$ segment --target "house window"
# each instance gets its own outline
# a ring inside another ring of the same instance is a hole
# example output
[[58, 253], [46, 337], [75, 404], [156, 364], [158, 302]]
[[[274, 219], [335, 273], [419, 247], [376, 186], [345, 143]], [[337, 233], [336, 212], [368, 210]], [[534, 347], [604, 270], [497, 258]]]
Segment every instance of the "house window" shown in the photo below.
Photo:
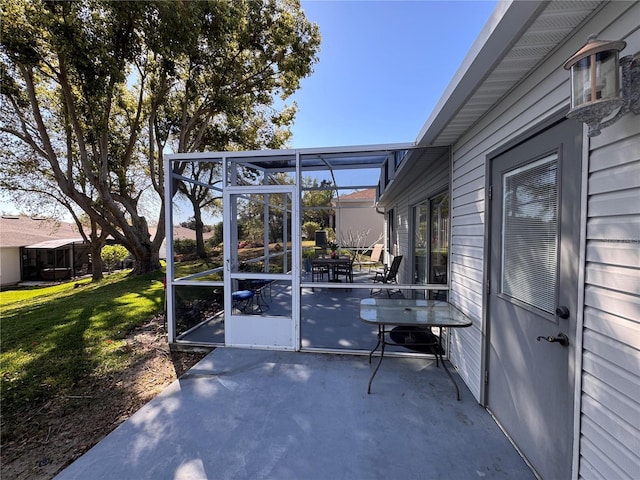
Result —
[[414, 207], [413, 212], [413, 224], [414, 228], [413, 241], [413, 247], [414, 253], [413, 257], [414, 267], [413, 283], [418, 284], [424, 284], [428, 283], [428, 261], [430, 232], [429, 225], [429, 212], [427, 203], [425, 202]]
[[[396, 226], [395, 224], [396, 220], [395, 213], [394, 209], [390, 209], [387, 213], [387, 252], [392, 255], [396, 255], [395, 247], [395, 236]], [[383, 260], [387, 261], [388, 259], [386, 258]]]
[[396, 151], [394, 155], [394, 164], [396, 171], [406, 156], [408, 152], [408, 150], [399, 150], [401, 151]]
[[449, 193], [445, 192], [435, 197], [430, 200], [430, 259], [429, 282], [447, 284], [447, 272], [449, 249]]
[[[447, 284], [447, 267], [449, 243], [449, 195], [447, 191], [413, 207], [413, 284]], [[434, 291], [429, 295], [433, 298], [441, 298], [444, 291]]]

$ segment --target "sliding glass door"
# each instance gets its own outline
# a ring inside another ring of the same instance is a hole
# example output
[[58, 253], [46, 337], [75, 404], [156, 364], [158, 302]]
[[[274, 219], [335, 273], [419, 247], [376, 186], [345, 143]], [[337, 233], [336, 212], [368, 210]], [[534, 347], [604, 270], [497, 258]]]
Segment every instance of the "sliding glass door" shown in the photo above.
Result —
[[[412, 233], [413, 237], [413, 284], [446, 284], [448, 274], [447, 270], [449, 249], [449, 195], [447, 191], [414, 206], [413, 211]], [[441, 298], [444, 291], [432, 291], [430, 297]], [[420, 296], [425, 294], [416, 292]]]

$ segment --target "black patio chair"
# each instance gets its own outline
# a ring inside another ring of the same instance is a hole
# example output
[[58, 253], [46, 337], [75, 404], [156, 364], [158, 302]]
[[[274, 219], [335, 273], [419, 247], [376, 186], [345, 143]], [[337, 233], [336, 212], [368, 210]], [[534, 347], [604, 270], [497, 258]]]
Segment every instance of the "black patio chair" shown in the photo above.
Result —
[[[385, 284], [397, 284], [397, 276], [400, 264], [404, 256], [401, 255], [394, 257], [391, 266], [383, 271], [377, 271], [373, 279], [374, 284], [377, 282]], [[391, 294], [391, 290], [387, 289], [387, 294], [390, 298]], [[373, 295], [373, 287], [370, 292], [370, 295]], [[381, 289], [378, 289], [378, 293]]]
[[329, 266], [327, 265], [312, 264], [312, 282], [315, 282], [317, 278], [319, 282], [320, 281], [323, 281], [325, 274], [327, 277], [327, 281], [329, 278]]
[[355, 255], [351, 255], [348, 263], [340, 264], [336, 265], [334, 272], [335, 279], [339, 279], [342, 274], [346, 281], [353, 283], [353, 267], [355, 259]]
[[[432, 268], [433, 272], [433, 283], [442, 284], [447, 284], [447, 274], [446, 267], [442, 266], [435, 266]], [[447, 290], [432, 290], [432, 298], [436, 300], [447, 300]]]

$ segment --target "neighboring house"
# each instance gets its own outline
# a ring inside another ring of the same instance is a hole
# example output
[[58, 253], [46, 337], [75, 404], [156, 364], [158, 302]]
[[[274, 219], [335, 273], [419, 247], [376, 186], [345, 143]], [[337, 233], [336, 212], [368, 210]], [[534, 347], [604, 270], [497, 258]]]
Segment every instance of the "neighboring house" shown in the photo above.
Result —
[[[82, 273], [90, 273], [91, 259], [90, 245], [84, 241], [75, 224], [44, 218], [4, 215], [0, 217], [0, 286], [8, 286], [29, 281], [49, 281], [66, 280]], [[174, 239], [188, 239], [195, 240], [195, 230], [177, 226], [173, 228]], [[166, 258], [164, 241], [160, 249], [160, 258]], [[214, 234], [210, 232], [204, 234], [205, 241]], [[151, 236], [155, 235], [155, 228], [150, 228]]]
[[0, 216], [0, 286], [14, 285], [24, 281], [51, 281], [68, 279], [77, 274], [90, 263], [90, 246], [85, 243], [74, 224], [41, 218], [34, 218], [23, 216]]
[[382, 240], [384, 231], [384, 215], [375, 210], [376, 194], [376, 189], [365, 189], [341, 196], [331, 202], [335, 210], [335, 216], [332, 220], [338, 238], [345, 247], [369, 247]]
[[[283, 151], [219, 152], [167, 155], [167, 186], [171, 183], [170, 161], [217, 161], [231, 169], [244, 163], [263, 168], [301, 169], [334, 165], [369, 167], [382, 156], [378, 207], [385, 211], [387, 252], [404, 257], [398, 279], [409, 291], [429, 275], [446, 279], [450, 302], [474, 320], [472, 327], [451, 332], [449, 358], [478, 402], [489, 410], [540, 478], [637, 478], [640, 471], [640, 116], [629, 113], [591, 138], [585, 125], [567, 117], [572, 83], [564, 65], [596, 32], [600, 39], [627, 42], [621, 56], [640, 53], [640, 2], [501, 1], [412, 145], [303, 149]], [[172, 291], [181, 285], [204, 288], [225, 286], [225, 345], [299, 350], [301, 290], [309, 286], [296, 277], [298, 234], [293, 234], [292, 270], [263, 276], [289, 282], [292, 316], [250, 319], [232, 315], [231, 283], [245, 275], [237, 270], [237, 254], [227, 245], [224, 282], [174, 279], [168, 263], [168, 308], [169, 342], [175, 341]], [[300, 185], [239, 186], [228, 180], [224, 217], [226, 236], [238, 231], [233, 203], [244, 195], [287, 194], [296, 213]], [[270, 203], [264, 200], [266, 218]], [[632, 76], [638, 84], [637, 69]]]

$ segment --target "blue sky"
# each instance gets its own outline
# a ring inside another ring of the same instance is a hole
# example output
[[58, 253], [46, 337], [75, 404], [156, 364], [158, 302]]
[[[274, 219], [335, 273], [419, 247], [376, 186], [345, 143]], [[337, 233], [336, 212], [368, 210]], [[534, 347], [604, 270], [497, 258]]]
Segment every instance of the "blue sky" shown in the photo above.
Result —
[[[295, 98], [299, 108], [289, 146], [295, 148], [413, 142], [495, 7], [497, 1], [375, 1], [359, 0], [342, 1], [311, 0], [302, 2], [302, 7], [310, 20], [318, 24], [322, 35], [321, 51], [313, 74], [302, 81], [301, 88], [288, 102]], [[0, 198], [0, 213], [20, 213], [16, 207]], [[365, 184], [377, 182], [377, 175], [366, 175]], [[343, 180], [338, 178], [338, 183], [344, 185]]]
[[294, 96], [299, 108], [290, 145], [294, 148], [406, 142], [413, 142], [494, 9], [497, 1], [338, 1], [313, 0], [302, 2], [302, 7], [310, 20], [318, 24], [322, 35], [321, 51], [312, 76], [303, 80], [301, 88]]

